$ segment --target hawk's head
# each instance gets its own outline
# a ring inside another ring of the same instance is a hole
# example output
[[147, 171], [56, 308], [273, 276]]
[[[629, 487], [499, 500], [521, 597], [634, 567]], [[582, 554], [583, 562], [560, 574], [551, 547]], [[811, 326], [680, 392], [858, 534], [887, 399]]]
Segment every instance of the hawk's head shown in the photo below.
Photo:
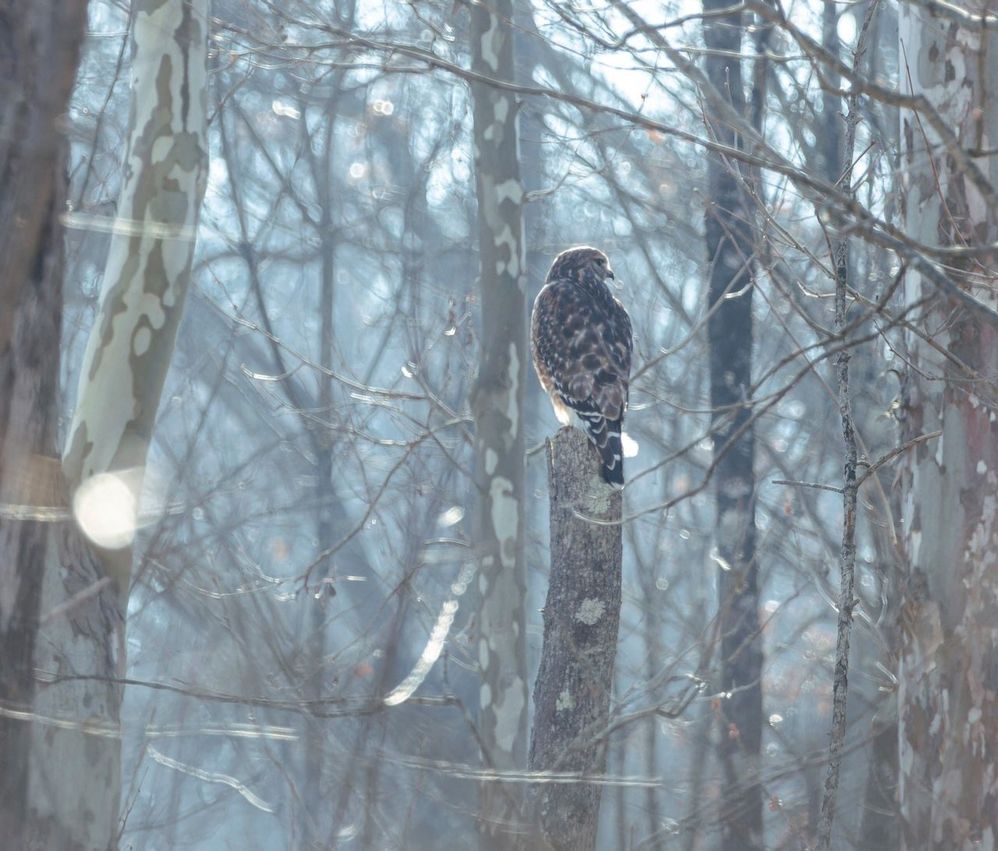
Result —
[[577, 246], [561, 252], [555, 259], [548, 273], [546, 282], [562, 279], [569, 279], [582, 282], [591, 277], [602, 283], [607, 278], [614, 278], [614, 273], [610, 267], [607, 255], [600, 250], [589, 246]]

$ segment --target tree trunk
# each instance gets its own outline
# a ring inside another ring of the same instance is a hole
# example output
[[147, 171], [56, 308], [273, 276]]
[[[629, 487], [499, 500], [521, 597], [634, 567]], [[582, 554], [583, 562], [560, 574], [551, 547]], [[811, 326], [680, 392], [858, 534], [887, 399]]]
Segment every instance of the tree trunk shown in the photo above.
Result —
[[[333, 142], [341, 92], [341, 76], [336, 74], [327, 114], [316, 139], [309, 138], [309, 158], [320, 203], [319, 226], [320, 260], [318, 309], [320, 325], [317, 360], [324, 371], [317, 376], [319, 423], [312, 426], [312, 447], [316, 457], [317, 489], [316, 534], [319, 550], [333, 546], [336, 526], [332, 508], [335, 498], [334, 470], [335, 450], [333, 429], [329, 426], [333, 418], [334, 390], [332, 376], [335, 335], [335, 284], [337, 232], [333, 224], [334, 209]], [[316, 717], [306, 721], [303, 796], [306, 818], [303, 828], [303, 843], [306, 848], [321, 848], [329, 796], [324, 787], [325, 740], [326, 728]], [[306, 660], [308, 675], [305, 685], [307, 699], [319, 700], [327, 689], [327, 631], [330, 614], [326, 604], [336, 591], [323, 586], [330, 572], [330, 560], [326, 559], [315, 570], [311, 579], [316, 591], [308, 596], [309, 605], [306, 623]]]
[[[138, 521], [138, 502], [146, 455], [189, 279], [207, 156], [205, 94], [207, 47], [207, 0], [137, 0], [133, 5], [132, 103], [125, 170], [96, 323], [88, 341], [62, 469], [76, 523], [52, 527], [42, 591], [43, 611], [60, 613], [42, 625], [34, 664], [51, 683], [38, 691], [34, 706], [41, 719], [33, 733], [29, 806], [43, 830], [41, 847], [109, 848], [117, 845], [120, 786], [120, 687], [115, 681], [124, 674], [124, 615], [131, 570], [131, 544]], [[116, 599], [107, 599], [105, 578], [118, 587]], [[80, 528], [95, 546], [84, 543]]]
[[[477, 499], [474, 532], [481, 598], [479, 614], [480, 711], [479, 724], [486, 758], [496, 770], [523, 768], [526, 746], [527, 718], [526, 649], [525, 641], [524, 476], [523, 398], [527, 367], [525, 277], [522, 219], [523, 192], [518, 163], [516, 105], [512, 95], [482, 84], [473, 84], [475, 161], [479, 232], [481, 311], [481, 351], [478, 372], [470, 397], [475, 421], [475, 456], [474, 477]], [[491, 77], [513, 80], [512, 0], [471, 6], [471, 46], [473, 70]], [[483, 788], [481, 833], [484, 847], [504, 847], [503, 833], [517, 817], [512, 785], [492, 783]]]
[[[602, 482], [598, 457], [586, 435], [575, 428], [562, 428], [548, 443], [551, 567], [544, 615], [544, 637], [534, 694], [535, 716], [531, 739], [529, 766], [531, 770], [585, 776], [605, 773], [607, 743], [603, 736], [608, 722], [620, 616], [622, 559], [621, 493]], [[602, 785], [572, 781], [539, 783], [531, 797], [540, 842], [560, 851], [590, 851], [595, 848]], [[590, 517], [611, 525], [589, 522]]]
[[[919, 325], [939, 350], [911, 334], [904, 426], [907, 438], [941, 429], [939, 440], [923, 442], [905, 455], [902, 514], [910, 569], [902, 607], [899, 709], [900, 805], [905, 848], [962, 849], [994, 846], [998, 801], [998, 634], [994, 622], [998, 597], [998, 423], [997, 418], [998, 328], [990, 316], [938, 293], [925, 277], [909, 270], [905, 284], [908, 303], [927, 295], [936, 296]], [[911, 237], [930, 245], [981, 247], [998, 239], [998, 218], [992, 192], [998, 172], [993, 140], [998, 139], [998, 39], [993, 32], [935, 18], [915, 5], [901, 5], [900, 39], [913, 93], [927, 98], [955, 137], [945, 141], [911, 111], [902, 112], [906, 228]], [[967, 292], [995, 306], [996, 285], [993, 256], [958, 261], [948, 271]], [[972, 16], [994, 5], [971, 2], [967, 7], [969, 24]]]
[[[706, 218], [706, 240], [710, 274], [708, 302], [713, 312], [708, 321], [712, 418], [715, 463], [716, 535], [721, 641], [721, 689], [732, 696], [721, 704], [722, 833], [725, 850], [763, 848], [761, 791], [759, 785], [759, 761], [762, 727], [762, 649], [759, 631], [755, 523], [754, 429], [746, 424], [751, 412], [743, 404], [751, 384], [753, 336], [752, 315], [753, 240], [750, 227], [751, 215], [733, 163], [711, 154], [708, 158], [709, 197]], [[704, 39], [709, 52], [705, 70], [712, 84], [741, 115], [746, 112], [739, 59], [743, 25], [741, 12], [704, 21]], [[739, 144], [732, 129], [708, 111], [709, 131], [716, 140], [727, 145]], [[727, 0], [703, 0], [705, 14], [729, 8]]]
[[[63, 192], [53, 195], [45, 235], [35, 243], [37, 254], [19, 293], [22, 303], [3, 308], [16, 318], [14, 336], [0, 358], [0, 527], [0, 832], [15, 847], [29, 847], [36, 830], [28, 810], [28, 775], [31, 735], [28, 719], [17, 714], [32, 712], [35, 689], [34, 654], [38, 631], [42, 581], [48, 543], [49, 519], [66, 506], [56, 448], [57, 395], [61, 315], [62, 231], [57, 221]], [[57, 175], [62, 173], [61, 161], [51, 163]]]
[[34, 0], [30, 3], [3, 3], [0, 7], [0, 225], [0, 356], [9, 345], [21, 289], [33, 281], [45, 234], [50, 231], [53, 201], [62, 195], [62, 168], [65, 128], [62, 124], [75, 77], [87, 15], [87, 0]]
[[51, 847], [30, 794], [32, 721], [36, 685], [34, 656], [38, 638], [43, 578], [52, 544], [53, 519], [65, 513], [66, 500], [56, 449], [57, 398], [62, 300], [63, 232], [58, 220], [65, 201], [65, 139], [62, 124], [76, 72], [86, 19], [87, 2], [60, 0], [0, 8], [0, 833], [9, 847], [29, 848]]
[[[205, 85], [206, 81], [208, 0], [138, 0], [133, 5], [132, 95], [128, 146], [124, 161], [125, 173], [105, 269], [97, 321], [88, 339], [63, 464], [69, 486], [75, 491], [86, 482], [88, 486], [74, 494], [76, 518], [101, 551], [102, 559], [126, 600], [131, 572], [131, 544], [138, 521], [138, 502], [149, 444], [188, 286], [207, 162]], [[103, 523], [90, 525], [88, 496], [101, 507]], [[112, 498], [118, 510], [113, 527], [106, 526]]]

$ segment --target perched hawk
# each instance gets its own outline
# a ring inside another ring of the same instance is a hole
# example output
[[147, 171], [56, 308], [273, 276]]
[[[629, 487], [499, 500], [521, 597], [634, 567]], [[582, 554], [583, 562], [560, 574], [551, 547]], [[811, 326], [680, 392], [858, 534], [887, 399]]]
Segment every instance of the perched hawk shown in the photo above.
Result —
[[602, 476], [608, 484], [623, 485], [622, 419], [627, 406], [632, 347], [631, 323], [628, 314], [606, 285], [605, 279], [614, 277], [607, 256], [597, 249], [583, 245], [563, 251], [554, 261], [534, 305], [531, 326], [533, 362], [541, 384], [550, 397], [558, 420], [564, 425], [576, 425], [588, 433], [602, 458]]

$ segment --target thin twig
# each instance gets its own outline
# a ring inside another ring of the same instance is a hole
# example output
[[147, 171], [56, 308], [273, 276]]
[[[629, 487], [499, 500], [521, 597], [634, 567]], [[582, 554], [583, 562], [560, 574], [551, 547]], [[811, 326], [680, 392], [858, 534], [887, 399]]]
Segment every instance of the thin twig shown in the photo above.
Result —
[[841, 494], [844, 490], [840, 487], [818, 483], [800, 481], [786, 480], [780, 480], [772, 480], [770, 484], [779, 485], [785, 485], [805, 488], [809, 488], [829, 491]]
[[[835, 358], [839, 408], [845, 449], [843, 496], [843, 521], [840, 554], [840, 593], [838, 611], [836, 652], [833, 682], [832, 715], [828, 766], [822, 797], [816, 847], [821, 851], [829, 851], [838, 792], [840, 769], [846, 732], [849, 656], [853, 606], [855, 602], [856, 520], [858, 484], [857, 472], [858, 451], [850, 397], [849, 363], [852, 350], [846, 345]], [[835, 329], [842, 334], [847, 325], [849, 278], [848, 236], [842, 232], [830, 247], [835, 271]], [[859, 121], [859, 102], [857, 90], [849, 95], [845, 137], [840, 160], [846, 165], [841, 180], [841, 191], [848, 196], [853, 196], [852, 169], [856, 127]], [[878, 0], [873, 0], [867, 10], [857, 42], [852, 69], [854, 75], [858, 73], [866, 50], [871, 23], [878, 7]]]
[[942, 430], [937, 430], [932, 432], [920, 435], [904, 443], [879, 459], [872, 465], [867, 470], [856, 482], [857, 488], [860, 486], [878, 470], [882, 466], [905, 452], [909, 449], [919, 444], [938, 437], [942, 435]]
[[[895, 448], [872, 464], [862, 461], [856, 463], [867, 468], [865, 473], [856, 480], [856, 490], [871, 477], [876, 471], [908, 450], [919, 444], [938, 437], [942, 435], [943, 431], [939, 430], [920, 435]], [[840, 494], [844, 493], [844, 488], [827, 484], [794, 480], [779, 479], [770, 481], [771, 484], [825, 490]]]

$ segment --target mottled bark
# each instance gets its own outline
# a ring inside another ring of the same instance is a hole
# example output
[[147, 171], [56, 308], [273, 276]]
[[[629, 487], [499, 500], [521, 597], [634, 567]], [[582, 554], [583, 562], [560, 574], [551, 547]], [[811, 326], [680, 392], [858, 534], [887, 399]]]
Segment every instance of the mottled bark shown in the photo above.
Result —
[[123, 599], [127, 597], [131, 571], [131, 543], [138, 520], [138, 502], [152, 430], [188, 286], [200, 205], [205, 183], [207, 159], [205, 82], [207, 55], [208, 0], [137, 0], [132, 7], [132, 88], [128, 145], [124, 160], [124, 175], [104, 277], [97, 322], [89, 337], [80, 374], [78, 394], [63, 460], [67, 481], [74, 492], [78, 520], [83, 520], [84, 483], [101, 485], [90, 492], [97, 501], [112, 493], [120, 516], [112, 535], [91, 535]]
[[33, 276], [45, 234], [49, 230], [54, 198], [62, 195], [60, 187], [65, 113], [75, 77], [87, 14], [87, 0], [34, 0], [30, 3], [14, 3], [0, 2], [0, 225], [0, 354], [8, 346], [16, 317], [15, 306], [22, 303], [19, 294]]
[[[606, 765], [606, 740], [602, 737], [608, 723], [620, 616], [622, 555], [621, 493], [603, 483], [597, 454], [583, 431], [563, 427], [548, 444], [551, 563], [548, 592], [544, 609], [544, 637], [534, 695], [535, 716], [531, 738], [529, 764], [531, 771], [593, 775], [603, 775]], [[602, 786], [585, 782], [549, 783], [535, 785], [530, 802], [540, 847], [584, 851], [595, 848]], [[611, 523], [593, 523], [588, 518]]]
[[[474, 477], [477, 504], [473, 524], [474, 543], [479, 565], [479, 660], [481, 681], [479, 723], [486, 760], [497, 770], [522, 768], [526, 747], [527, 701], [524, 600], [526, 591], [523, 538], [524, 444], [522, 411], [527, 362], [525, 276], [522, 219], [523, 191], [518, 163], [516, 105], [513, 95], [482, 84], [472, 85], [476, 187], [478, 204], [481, 310], [481, 354], [471, 400], [475, 422]], [[513, 81], [512, 0], [498, 0], [494, 3], [472, 5], [470, 34], [473, 71]], [[492, 783], [483, 788], [481, 820], [483, 845], [504, 845], [502, 834], [517, 818], [513, 786]]]
[[[207, 0], [141, 0], [133, 4], [131, 117], [124, 179], [108, 257], [96, 326], [89, 338], [62, 468], [76, 522], [52, 527], [42, 594], [43, 610], [61, 612], [42, 626], [34, 663], [52, 683], [39, 690], [33, 705], [42, 720], [34, 725], [29, 803], [39, 828], [39, 847], [107, 848], [117, 845], [120, 786], [120, 687], [110, 680], [124, 671], [123, 615], [131, 568], [131, 542], [138, 519], [137, 504], [149, 441], [189, 278], [197, 216], [204, 182], [206, 152], [204, 83], [207, 53]], [[114, 488], [90, 490], [93, 506], [86, 506], [81, 486], [105, 473], [113, 475]], [[115, 548], [88, 523], [115, 519]], [[109, 545], [99, 551], [83, 540], [81, 529], [95, 542]]]
[[[743, 405], [751, 384], [753, 339], [752, 308], [753, 239], [750, 227], [751, 215], [733, 163], [713, 154], [708, 157], [708, 208], [706, 212], [706, 240], [710, 274], [708, 300], [713, 311], [708, 321], [713, 442], [715, 459], [716, 539], [721, 639], [721, 689], [731, 696], [721, 704], [722, 844], [725, 850], [763, 848], [761, 789], [759, 785], [759, 759], [762, 729], [762, 644], [759, 632], [755, 522], [754, 429], [747, 422], [751, 410]], [[704, 62], [708, 79], [742, 116], [746, 109], [739, 59], [743, 26], [741, 12], [704, 21], [704, 41], [711, 53]], [[739, 144], [733, 130], [707, 109], [711, 136], [725, 145]], [[714, 12], [731, 7], [727, 0], [703, 0], [704, 12]]]
[[[904, 532], [910, 569], [902, 607], [899, 712], [900, 802], [903, 846], [912, 849], [993, 848], [996, 842], [995, 814], [998, 810], [998, 642], [994, 613], [998, 610], [998, 409], [998, 328], [963, 303], [938, 295], [919, 323], [940, 351], [911, 335], [904, 424], [905, 438], [941, 429], [939, 440], [922, 443], [906, 455], [902, 479]], [[926, 97], [955, 135], [955, 146], [944, 145], [930, 127], [909, 111], [901, 112], [906, 226], [909, 235], [930, 245], [982, 246], [998, 239], [995, 205], [971, 178], [959, 150], [975, 152], [971, 161], [991, 188], [998, 174], [995, 141], [998, 137], [998, 36], [992, 31], [963, 29], [953, 21], [935, 19], [915, 4], [901, 5], [900, 38], [913, 93]], [[998, 285], [993, 267], [972, 259], [949, 271], [966, 291], [994, 307]], [[939, 292], [920, 274], [909, 272], [905, 283], [908, 302]], [[973, 16], [989, 5], [971, 1], [966, 7]]]

